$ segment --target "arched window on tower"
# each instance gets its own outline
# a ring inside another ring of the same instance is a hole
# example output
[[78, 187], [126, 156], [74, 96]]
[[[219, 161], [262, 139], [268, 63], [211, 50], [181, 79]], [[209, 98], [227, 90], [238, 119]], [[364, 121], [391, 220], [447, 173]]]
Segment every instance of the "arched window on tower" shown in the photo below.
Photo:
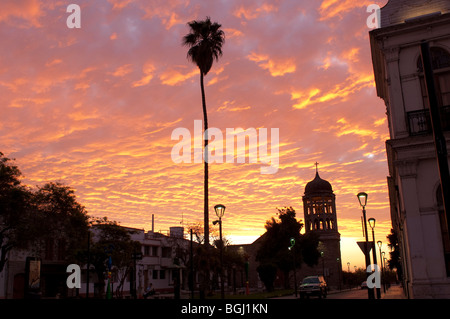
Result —
[[318, 219], [315, 219], [314, 222], [315, 226], [314, 227], [315, 230], [319, 230], [320, 228], [320, 223]]
[[324, 208], [322, 203], [320, 201], [317, 205], [318, 214], [322, 214], [324, 212]]

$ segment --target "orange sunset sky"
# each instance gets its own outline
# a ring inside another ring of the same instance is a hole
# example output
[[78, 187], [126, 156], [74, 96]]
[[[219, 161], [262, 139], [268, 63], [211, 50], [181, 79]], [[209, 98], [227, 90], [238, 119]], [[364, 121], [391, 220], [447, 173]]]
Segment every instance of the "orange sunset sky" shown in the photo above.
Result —
[[[193, 132], [194, 120], [202, 120], [201, 100], [198, 68], [186, 59], [187, 48], [182, 46], [182, 38], [189, 30], [186, 23], [192, 20], [202, 20], [207, 16], [221, 24], [226, 36], [223, 56], [205, 78], [209, 125], [225, 132], [226, 128], [279, 128], [279, 170], [274, 174], [261, 174], [262, 163], [210, 163], [210, 221], [215, 220], [214, 205], [220, 203], [227, 206], [223, 222], [224, 233], [234, 244], [250, 243], [265, 232], [264, 222], [276, 214], [276, 207], [292, 206], [303, 221], [302, 197], [306, 183], [315, 177], [315, 161], [319, 162], [319, 175], [330, 182], [336, 195], [338, 226], [341, 238], [343, 268], [364, 265], [364, 257], [355, 242], [362, 240], [361, 211], [356, 195], [360, 190], [368, 193], [367, 217], [377, 218], [376, 239], [385, 242], [391, 227], [386, 177], [388, 173], [384, 142], [389, 138], [384, 102], [376, 96], [369, 42], [366, 7], [373, 3], [383, 6], [388, 1], [310, 0], [249, 1], [151, 0], [74, 0], [70, 1], [2, 0], [0, 4], [0, 152], [15, 160], [24, 175], [23, 183], [33, 186], [51, 182], [60, 182], [74, 188], [79, 201], [91, 215], [119, 221], [123, 225], [151, 230], [152, 213], [155, 217], [155, 231], [167, 230], [172, 227], [203, 221], [203, 163], [174, 163], [170, 154], [177, 141], [171, 140], [172, 131], [182, 126]], [[68, 29], [66, 8], [71, 2], [81, 6], [81, 29]]]

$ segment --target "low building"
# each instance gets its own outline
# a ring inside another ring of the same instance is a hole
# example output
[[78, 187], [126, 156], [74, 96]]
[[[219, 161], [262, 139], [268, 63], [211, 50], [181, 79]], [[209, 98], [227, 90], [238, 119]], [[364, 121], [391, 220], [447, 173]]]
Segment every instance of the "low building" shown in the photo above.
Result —
[[12, 299], [51, 297], [65, 296], [68, 292], [66, 284], [67, 275], [66, 271], [67, 263], [65, 260], [64, 240], [48, 240], [37, 244], [27, 250], [21, 250], [13, 249], [8, 252], [7, 261], [3, 270], [0, 274], [0, 299]]
[[[114, 266], [113, 261], [110, 283], [110, 287], [113, 293], [113, 298], [142, 298], [147, 288], [152, 287], [157, 294], [164, 294], [168, 293], [173, 294], [178, 284], [180, 289], [189, 290], [188, 283], [188, 267], [190, 252], [190, 241], [184, 237], [184, 227], [171, 227], [168, 234], [140, 229], [125, 227], [130, 232], [131, 240], [141, 243], [141, 250], [134, 253], [133, 255], [131, 274], [129, 273], [122, 282], [119, 291], [118, 290], [121, 278], [120, 273]], [[91, 272], [89, 283], [89, 293], [90, 297], [96, 297], [96, 282], [97, 280], [91, 265]], [[72, 296], [78, 294], [81, 298], [86, 295], [87, 282], [85, 274], [81, 281], [81, 287], [78, 292], [72, 290]], [[86, 265], [83, 265], [83, 273], [86, 274]]]
[[[90, 297], [95, 297], [100, 294], [98, 280], [93, 264], [90, 265], [89, 282], [87, 278], [87, 265], [80, 265], [81, 273], [81, 288], [68, 289], [66, 282], [69, 275], [67, 271], [68, 264], [64, 257], [63, 249], [57, 249], [62, 246], [57, 242], [47, 241], [42, 249], [37, 250], [32, 248], [25, 250], [12, 249], [8, 254], [8, 260], [3, 270], [0, 274], [0, 299], [47, 298], [85, 297], [88, 292]], [[191, 242], [184, 238], [184, 229], [180, 227], [171, 227], [168, 234], [151, 231], [146, 232], [142, 229], [138, 229], [123, 227], [131, 232], [131, 239], [141, 244], [141, 251], [134, 254], [135, 259], [134, 277], [128, 273], [120, 287], [120, 295], [124, 298], [134, 297], [133, 287], [135, 287], [137, 299], [141, 297], [150, 283], [157, 293], [173, 293], [176, 286], [179, 282], [180, 289], [188, 290], [188, 271], [187, 266], [189, 259]], [[113, 261], [111, 270], [110, 287], [116, 297], [120, 281], [119, 270], [115, 268]], [[91, 231], [95, 242], [97, 230], [93, 227]], [[109, 280], [105, 280], [106, 288]], [[193, 246], [198, 244], [192, 242]]]

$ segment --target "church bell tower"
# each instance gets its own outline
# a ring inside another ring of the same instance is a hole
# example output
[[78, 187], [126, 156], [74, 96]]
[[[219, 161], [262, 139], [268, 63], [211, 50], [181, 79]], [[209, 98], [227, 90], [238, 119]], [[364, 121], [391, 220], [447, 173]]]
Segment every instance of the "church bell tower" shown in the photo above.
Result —
[[313, 180], [307, 183], [304, 193], [303, 200], [305, 227], [305, 233], [314, 232], [318, 234], [320, 242], [318, 248], [321, 255], [317, 269], [317, 275], [323, 275], [329, 286], [339, 287], [342, 281], [342, 271], [340, 247], [340, 235], [338, 231], [338, 225], [337, 221], [335, 197], [331, 184], [319, 176], [318, 167], [318, 163], [316, 163], [316, 174]]

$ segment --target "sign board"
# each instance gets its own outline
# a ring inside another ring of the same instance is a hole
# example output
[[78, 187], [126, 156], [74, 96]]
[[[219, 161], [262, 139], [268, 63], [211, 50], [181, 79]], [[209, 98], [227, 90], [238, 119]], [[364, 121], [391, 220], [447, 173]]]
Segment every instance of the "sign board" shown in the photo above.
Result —
[[367, 242], [367, 246], [368, 246], [366, 249], [366, 241], [362, 241], [364, 242], [357, 242], [358, 245], [364, 254], [369, 253], [371, 249], [374, 249], [374, 242], [372, 241]]

